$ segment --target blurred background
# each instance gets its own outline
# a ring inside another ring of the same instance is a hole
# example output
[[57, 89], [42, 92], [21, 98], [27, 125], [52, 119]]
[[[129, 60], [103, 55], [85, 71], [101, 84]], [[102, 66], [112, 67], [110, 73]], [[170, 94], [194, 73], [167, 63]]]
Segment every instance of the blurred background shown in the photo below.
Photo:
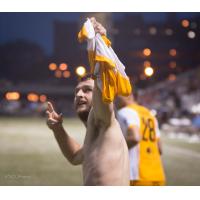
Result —
[[0, 185], [82, 185], [81, 167], [71, 166], [62, 155], [50, 130], [46, 126], [45, 118], [46, 100], [52, 101], [58, 111], [65, 115], [64, 124], [69, 133], [82, 143], [86, 129], [77, 118], [73, 106], [74, 87], [77, 83], [78, 77], [84, 75], [89, 69], [86, 48], [86, 44], [79, 44], [77, 40], [77, 34], [81, 26], [87, 17], [94, 16], [107, 28], [108, 37], [111, 39], [113, 48], [126, 67], [126, 71], [132, 82], [134, 89], [138, 91], [139, 103], [151, 109], [158, 119], [162, 135], [164, 152], [163, 159], [168, 185], [200, 185], [200, 86], [200, 13], [0, 13]]

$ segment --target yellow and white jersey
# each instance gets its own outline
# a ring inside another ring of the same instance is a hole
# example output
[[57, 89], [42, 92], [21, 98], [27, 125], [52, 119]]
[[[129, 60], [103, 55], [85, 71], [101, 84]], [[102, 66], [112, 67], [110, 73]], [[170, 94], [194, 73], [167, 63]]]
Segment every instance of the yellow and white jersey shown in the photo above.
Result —
[[126, 137], [127, 132], [130, 127], [135, 126], [139, 127], [141, 140], [137, 145], [129, 149], [130, 167], [130, 180], [135, 181], [165, 181], [165, 177], [161, 160], [160, 155], [157, 144], [158, 140], [160, 137], [160, 132], [158, 126], [157, 120], [155, 118], [148, 109], [144, 107], [137, 104], [132, 104], [128, 106], [123, 108], [118, 111], [118, 119], [123, 133]]
[[130, 82], [128, 77], [125, 72], [125, 66], [121, 62], [118, 57], [115, 53], [111, 46], [111, 42], [105, 35], [101, 35], [95, 32], [94, 28], [90, 19], [87, 19], [83, 26], [78, 35], [78, 39], [80, 42], [87, 41], [87, 48], [91, 74], [93, 74], [95, 79], [97, 80], [97, 85], [102, 92], [102, 100], [106, 103], [112, 103], [116, 95], [126, 96], [130, 95], [132, 90]]

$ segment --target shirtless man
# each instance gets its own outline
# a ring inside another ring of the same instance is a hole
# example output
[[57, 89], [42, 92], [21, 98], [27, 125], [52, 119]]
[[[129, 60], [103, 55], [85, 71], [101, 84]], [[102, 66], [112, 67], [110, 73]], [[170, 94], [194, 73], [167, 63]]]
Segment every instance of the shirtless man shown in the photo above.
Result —
[[[93, 79], [87, 77], [80, 81], [75, 89], [75, 94], [74, 103], [77, 114], [86, 127], [86, 134], [83, 146], [81, 147], [64, 129], [62, 125], [62, 116], [56, 113], [51, 103], [49, 101], [47, 112], [48, 116], [47, 123], [49, 127], [54, 133], [55, 137], [62, 152], [69, 162], [74, 165], [82, 164], [84, 185], [124, 185], [129, 185], [129, 162], [128, 149], [120, 127], [114, 113], [113, 103], [104, 103], [102, 100], [102, 94], [96, 83]], [[100, 23], [93, 24], [96, 33], [105, 34], [105, 29]]]

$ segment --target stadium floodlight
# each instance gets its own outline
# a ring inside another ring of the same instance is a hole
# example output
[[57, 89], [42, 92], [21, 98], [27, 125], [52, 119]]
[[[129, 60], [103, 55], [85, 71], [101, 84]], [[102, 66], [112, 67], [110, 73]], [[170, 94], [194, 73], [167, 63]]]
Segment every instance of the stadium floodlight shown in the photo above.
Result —
[[85, 67], [81, 66], [78, 66], [76, 69], [76, 74], [81, 77], [82, 77], [86, 74], [86, 70]]
[[151, 77], [152, 76], [154, 72], [153, 68], [149, 66], [150, 67], [146, 67], [144, 71], [145, 75], [149, 77]]
[[57, 67], [56, 63], [50, 63], [49, 66], [49, 70], [54, 71], [58, 68]]
[[8, 92], [5, 94], [5, 98], [10, 101], [11, 100], [19, 100], [20, 96], [19, 92]]
[[146, 56], [150, 56], [151, 54], [151, 50], [148, 48], [146, 48], [143, 50], [143, 54]]

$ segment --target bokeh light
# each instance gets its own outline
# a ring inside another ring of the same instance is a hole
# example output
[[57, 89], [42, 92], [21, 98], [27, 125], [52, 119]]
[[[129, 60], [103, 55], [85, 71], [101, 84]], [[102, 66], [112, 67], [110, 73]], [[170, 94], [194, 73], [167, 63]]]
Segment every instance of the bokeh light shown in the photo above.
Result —
[[157, 33], [157, 29], [154, 27], [150, 27], [149, 29], [149, 33], [152, 35], [156, 35]]
[[81, 77], [82, 77], [86, 74], [86, 70], [85, 67], [81, 66], [78, 66], [76, 69], [76, 74]]
[[185, 20], [182, 20], [181, 25], [185, 28], [189, 27], [189, 21], [187, 19], [183, 19]]
[[146, 67], [144, 71], [144, 72], [146, 76], [151, 77], [154, 73], [154, 71], [152, 67]]
[[67, 66], [68, 67], [66, 63], [62, 63], [59, 65], [59, 69], [62, 71], [63, 71], [67, 70]]
[[146, 48], [143, 50], [143, 54], [146, 56], [150, 56], [151, 54], [151, 50], [148, 48]]
[[35, 93], [30, 93], [27, 95], [27, 99], [32, 102], [37, 102], [39, 100], [39, 96]]
[[151, 62], [149, 61], [144, 61], [144, 67], [150, 67], [151, 66]]
[[64, 71], [63, 74], [64, 79], [65, 78], [69, 78], [71, 75], [70, 71]]
[[40, 97], [39, 98], [42, 103], [46, 102], [47, 98], [46, 95], [40, 95]]
[[175, 74], [171, 74], [168, 76], [168, 80], [171, 81], [175, 81], [176, 79], [176, 75]]
[[5, 98], [8, 100], [19, 100], [20, 96], [19, 92], [8, 92], [5, 94]]
[[168, 27], [165, 31], [165, 33], [168, 37], [169, 36], [173, 35], [173, 30], [169, 28]]
[[49, 70], [54, 71], [57, 69], [57, 65], [54, 63], [50, 63], [49, 66]]
[[176, 68], [176, 62], [175, 61], [171, 61], [169, 64], [169, 67], [173, 69]]
[[194, 39], [196, 35], [194, 31], [189, 31], [188, 34], [187, 34], [190, 39]]
[[177, 53], [176, 49], [170, 49], [169, 51], [169, 55], [173, 56], [173, 57], [177, 55]]
[[57, 78], [61, 78], [62, 76], [62, 72], [60, 70], [56, 70], [55, 73], [55, 77]]

